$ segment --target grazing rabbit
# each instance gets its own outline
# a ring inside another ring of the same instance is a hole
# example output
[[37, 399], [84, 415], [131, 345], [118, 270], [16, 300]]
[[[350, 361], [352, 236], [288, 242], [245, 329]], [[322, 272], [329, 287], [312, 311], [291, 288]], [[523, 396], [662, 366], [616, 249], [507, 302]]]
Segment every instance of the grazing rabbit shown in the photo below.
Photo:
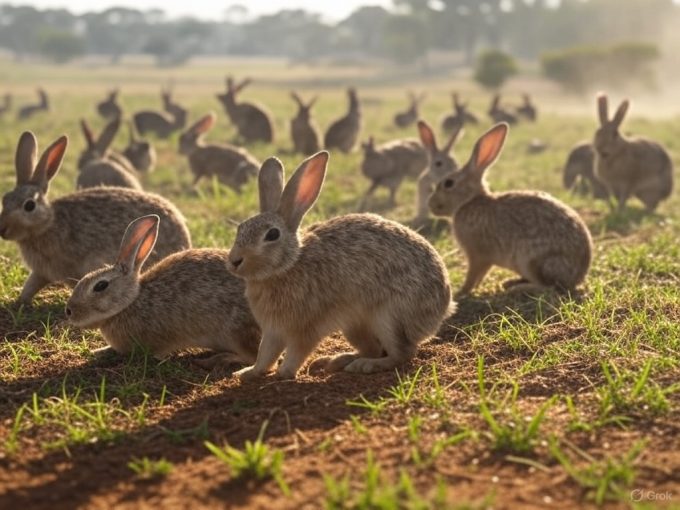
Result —
[[485, 171], [495, 162], [504, 145], [509, 127], [503, 123], [493, 127], [479, 139], [475, 146], [470, 159], [462, 169], [452, 172], [439, 182], [429, 201], [430, 211], [439, 216], [453, 216], [453, 231], [468, 260], [468, 269], [465, 281], [457, 296], [467, 295], [478, 285], [491, 267], [497, 265], [519, 273], [521, 278], [504, 283], [506, 288], [513, 287], [519, 290], [533, 290], [553, 287], [565, 291], [571, 291], [585, 279], [591, 261], [592, 241], [587, 227], [575, 211], [545, 193], [529, 191], [513, 191], [502, 193], [491, 193], [484, 179]]
[[595, 199], [609, 200], [609, 193], [606, 188], [595, 176], [594, 170], [595, 166], [595, 153], [592, 143], [588, 142], [582, 142], [573, 148], [570, 153], [563, 171], [563, 184], [566, 189], [574, 190], [584, 193], [591, 192]]
[[500, 94], [495, 94], [492, 99], [491, 105], [489, 109], [488, 114], [493, 121], [497, 123], [504, 122], [510, 125], [515, 125], [518, 121], [517, 116], [509, 112], [500, 106], [500, 101], [501, 97]]
[[236, 128], [239, 136], [247, 143], [258, 142], [272, 143], [274, 140], [274, 125], [271, 115], [263, 106], [248, 102], [237, 102], [237, 96], [245, 87], [251, 83], [251, 79], [245, 79], [236, 85], [231, 77], [227, 77], [226, 81], [227, 89], [226, 93], [217, 95], [218, 99], [223, 105], [225, 111]]
[[76, 183], [77, 189], [82, 189], [103, 186], [125, 187], [139, 190], [143, 189], [137, 177], [137, 173], [130, 162], [122, 155], [109, 149], [112, 142], [120, 126], [120, 117], [116, 117], [106, 125], [100, 136], [96, 138], [85, 120], [81, 120], [81, 126], [87, 145], [83, 152], [79, 155], [78, 164], [79, 172]]
[[64, 311], [72, 324], [82, 328], [99, 328], [111, 348], [120, 353], [129, 353], [136, 343], [145, 346], [155, 357], [162, 358], [182, 349], [197, 347], [219, 351], [230, 361], [251, 364], [255, 361], [261, 332], [249, 309], [244, 294], [244, 283], [227, 269], [229, 251], [216, 249], [190, 249], [169, 255], [154, 266], [142, 273], [142, 268], [157, 241], [160, 218], [156, 215], [149, 215], [134, 220], [125, 231], [118, 255], [113, 265], [105, 265], [87, 274], [77, 283]]
[[112, 89], [109, 93], [106, 99], [100, 102], [96, 105], [96, 109], [100, 116], [106, 119], [110, 119], [122, 116], [122, 109], [118, 101], [119, 89]]
[[251, 310], [263, 332], [262, 340], [255, 365], [236, 372], [242, 380], [260, 376], [268, 372], [285, 349], [285, 356], [278, 370], [278, 376], [291, 379], [324, 336], [340, 329], [357, 352], [340, 354], [331, 359], [316, 360], [329, 371], [341, 370], [368, 373], [391, 369], [410, 360], [415, 354], [418, 344], [436, 334], [444, 318], [453, 311], [447, 269], [435, 249], [421, 236], [403, 225], [372, 214], [352, 214], [336, 217], [299, 232], [300, 223], [319, 195], [324, 180], [328, 158], [328, 152], [321, 152], [304, 161], [284, 187], [284, 168], [279, 160], [271, 158], [264, 162], [259, 174], [260, 214], [241, 223], [229, 257], [233, 273], [245, 280], [247, 297]]
[[413, 221], [414, 225], [419, 226], [427, 219], [428, 213], [428, 199], [438, 182], [445, 176], [458, 168], [458, 164], [454, 157], [450, 154], [455, 143], [462, 133], [462, 125], [459, 125], [457, 130], [453, 131], [447, 143], [440, 149], [437, 144], [436, 138], [431, 128], [426, 122], [422, 120], [418, 122], [418, 128], [421, 142], [429, 154], [428, 165], [418, 178], [418, 184], [416, 210], [416, 216]]
[[400, 128], [405, 128], [410, 126], [418, 120], [419, 116], [419, 108], [427, 95], [423, 93], [417, 96], [413, 92], [409, 92], [408, 96], [410, 104], [408, 109], [405, 111], [397, 113], [394, 118], [394, 125]]
[[619, 210], [623, 209], [627, 200], [632, 196], [637, 197], [645, 206], [647, 212], [653, 212], [661, 201], [669, 197], [673, 186], [673, 164], [664, 147], [653, 141], [642, 138], [627, 138], [620, 133], [619, 129], [629, 107], [628, 99], [622, 102], [611, 120], [608, 115], [608, 98], [604, 93], [598, 96], [600, 126], [594, 137], [594, 148], [596, 153], [595, 174], [617, 201]]
[[298, 106], [298, 111], [295, 117], [291, 121], [291, 134], [295, 152], [310, 155], [319, 151], [321, 135], [318, 127], [311, 116], [311, 109], [318, 97], [314, 97], [306, 103], [300, 97], [297, 93], [292, 92], [291, 96]]
[[49, 201], [47, 196], [49, 183], [59, 170], [67, 145], [67, 138], [62, 136], [46, 149], [37, 164], [37, 141], [32, 133], [24, 132], [19, 141], [16, 154], [16, 188], [3, 196], [3, 208], [0, 214], [0, 237], [17, 242], [24, 260], [31, 272], [23, 288], [17, 304], [29, 305], [34, 295], [48, 284], [57, 282], [74, 283], [87, 273], [114, 261], [118, 250], [115, 236], [122, 236], [128, 224], [135, 218], [150, 214], [157, 214], [163, 219], [161, 242], [157, 244], [150, 258], [152, 264], [173, 252], [189, 248], [191, 244], [184, 218], [174, 205], [160, 196], [122, 188], [97, 188], [80, 191]]
[[49, 103], [49, 99], [45, 90], [40, 87], [37, 92], [40, 100], [40, 102], [36, 104], [25, 105], [18, 110], [17, 115], [17, 120], [25, 120], [42, 111], [49, 111], [50, 108]]
[[537, 110], [531, 99], [529, 95], [525, 93], [522, 97], [523, 97], [523, 105], [517, 108], [517, 116], [523, 117], [532, 122], [535, 122], [537, 119]]
[[153, 133], [158, 137], [164, 139], [168, 138], [175, 132], [185, 128], [187, 119], [187, 111], [177, 103], [173, 102], [171, 89], [161, 91], [161, 96], [163, 103], [164, 112], [145, 110], [137, 112], [133, 115], [133, 122], [138, 133], [143, 136], [148, 133]]
[[202, 140], [202, 136], [212, 128], [216, 121], [216, 115], [212, 112], [200, 119], [181, 135], [179, 141], [179, 150], [180, 154], [187, 156], [194, 179], [193, 185], [196, 186], [202, 177], [208, 177], [217, 176], [220, 182], [240, 193], [243, 185], [252, 177], [257, 175], [260, 163], [244, 149], [224, 144], [205, 144]]
[[366, 203], [378, 187], [383, 186], [389, 189], [390, 195], [390, 206], [396, 205], [395, 195], [403, 179], [410, 177], [415, 179], [423, 172], [428, 165], [428, 154], [419, 141], [414, 139], [395, 140], [376, 147], [372, 136], [368, 141], [362, 145], [364, 156], [361, 165], [362, 172], [372, 183], [363, 198], [360, 206], [361, 210], [365, 209]]
[[127, 147], [123, 150], [123, 155], [132, 165], [138, 172], [145, 173], [149, 173], [153, 171], [155, 167], [157, 156], [155, 149], [152, 143], [139, 137], [132, 122], [128, 122], [129, 140]]
[[7, 113], [11, 110], [12, 104], [12, 98], [11, 94], [7, 93], [3, 96], [3, 103], [1, 107], [0, 105], [0, 118], [1, 118]]
[[444, 117], [441, 124], [442, 130], [447, 133], [455, 131], [466, 124], [471, 124], [475, 125], [479, 123], [479, 119], [472, 113], [468, 109], [468, 102], [464, 103], [460, 102], [458, 94], [454, 92], [452, 95], [453, 104], [454, 108], [454, 112]]
[[347, 114], [333, 122], [329, 127], [324, 136], [324, 145], [327, 150], [336, 149], [346, 153], [352, 152], [358, 140], [361, 127], [361, 120], [360, 105], [355, 88], [349, 88], [347, 91], [349, 102], [349, 108]]

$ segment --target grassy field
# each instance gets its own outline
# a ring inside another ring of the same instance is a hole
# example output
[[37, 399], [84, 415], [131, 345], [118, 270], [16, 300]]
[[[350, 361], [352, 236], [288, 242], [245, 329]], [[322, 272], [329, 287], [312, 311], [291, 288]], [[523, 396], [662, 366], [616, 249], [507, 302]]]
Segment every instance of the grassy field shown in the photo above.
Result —
[[[501, 282], [510, 275], [496, 268], [442, 328], [438, 338], [422, 346], [415, 360], [400, 371], [369, 376], [301, 374], [297, 381], [265, 380], [240, 384], [226, 367], [207, 372], [193, 362], [202, 353], [185, 353], [160, 363], [140, 352], [130, 357], [94, 358], [92, 350], [105, 345], [98, 333], [70, 328], [62, 312], [69, 290], [56, 287], [40, 293], [33, 308], [18, 312], [11, 307], [27, 274], [14, 243], [0, 242], [0, 508], [327, 508], [331, 509], [636, 508], [680, 508], [680, 198], [677, 192], [651, 217], [634, 201], [625, 213], [611, 214], [605, 204], [574, 196], [561, 188], [561, 167], [572, 144], [591, 137], [595, 126], [594, 100], [563, 99], [551, 88], [536, 82], [536, 103], [546, 111], [537, 122], [512, 128], [506, 150], [488, 176], [493, 189], [542, 189], [575, 207], [589, 224], [596, 246], [593, 267], [581, 294], [569, 299], [553, 293], [534, 298], [503, 292]], [[422, 116], [434, 123], [451, 107], [447, 91], [455, 85], [472, 97], [472, 110], [482, 114], [488, 96], [466, 82], [384, 83], [374, 71], [290, 69], [279, 63], [202, 64], [185, 70], [161, 71], [144, 67], [24, 67], [0, 61], [5, 88], [16, 93], [19, 104], [32, 98], [32, 87], [40, 82], [53, 92], [54, 112], [24, 123], [0, 118], [0, 193], [14, 187], [14, 150], [21, 131], [33, 129], [43, 147], [64, 132], [71, 138], [66, 160], [49, 193], [54, 197], [73, 191], [76, 158], [84, 143], [77, 124], [82, 115], [100, 129], [93, 106], [109, 86], [121, 85], [125, 109], [160, 106], [156, 89], [174, 78], [178, 100], [190, 108], [192, 119], [212, 109], [220, 118], [209, 139], [227, 141], [235, 135], [213, 95], [222, 91], [225, 71], [261, 78], [243, 97], [266, 103], [277, 118], [277, 143], [250, 147], [260, 159], [277, 153], [291, 171], [301, 157], [289, 155], [288, 121], [295, 108], [287, 93], [294, 84], [305, 95], [320, 92], [315, 118], [323, 128], [345, 108], [343, 76], [362, 83], [364, 135], [374, 134], [379, 141], [415, 135], [415, 129], [400, 131], [391, 127], [392, 114], [403, 106], [406, 86], [430, 92]], [[177, 138], [158, 142], [159, 168], [143, 182], [146, 188], [171, 198], [187, 216], [195, 246], [231, 246], [237, 223], [257, 211], [255, 182], [241, 196], [207, 181], [194, 193], [187, 162], [176, 153]], [[326, 185], [306, 224], [355, 210], [368, 183], [357, 170], [361, 156], [332, 154]], [[680, 165], [680, 121], [669, 111], [663, 119], [635, 117], [635, 103], [625, 130], [662, 140]], [[442, 219], [428, 236], [445, 259], [453, 287], [461, 285], [466, 263]], [[403, 222], [414, 214], [415, 183], [407, 182], [399, 192], [397, 208], [387, 210], [384, 190], [372, 202], [376, 211]], [[485, 125], [468, 130], [454, 151], [463, 162]], [[549, 143], [547, 152], [529, 156], [526, 149], [534, 137]], [[342, 349], [342, 338], [328, 338], [317, 354]], [[565, 104], [578, 104], [580, 114], [565, 115]], [[116, 146], [122, 147], [126, 134], [120, 133]]]

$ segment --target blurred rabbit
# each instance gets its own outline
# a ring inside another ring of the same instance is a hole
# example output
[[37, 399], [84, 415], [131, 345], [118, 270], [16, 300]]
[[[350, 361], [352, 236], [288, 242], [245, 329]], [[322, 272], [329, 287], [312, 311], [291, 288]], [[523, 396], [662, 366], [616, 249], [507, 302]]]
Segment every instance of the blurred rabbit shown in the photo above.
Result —
[[565, 189], [574, 190], [583, 194], [591, 192], [595, 199], [609, 200], [609, 193], [606, 188], [595, 176], [595, 153], [592, 143], [588, 142], [582, 142], [573, 148], [570, 153], [563, 171], [563, 182]]
[[164, 112], [145, 110], [137, 112], [133, 115], [133, 122], [138, 133], [143, 136], [148, 133], [153, 133], [160, 138], [164, 139], [168, 138], [175, 132], [185, 128], [187, 120], [187, 111], [177, 103], [173, 102], [171, 89], [165, 89], [161, 91], [161, 96], [163, 103]]
[[272, 143], [274, 139], [274, 124], [271, 115], [263, 106], [248, 102], [237, 102], [237, 96], [245, 87], [251, 83], [251, 79], [248, 78], [235, 85], [232, 77], [227, 77], [226, 81], [227, 89], [226, 93], [217, 95], [218, 99], [222, 104], [231, 121], [235, 126], [239, 136], [247, 143], [258, 142]]
[[247, 150], [226, 144], [207, 144], [203, 142], [202, 138], [214, 125], [216, 121], [216, 115], [211, 112], [197, 121], [180, 136], [179, 143], [179, 150], [180, 154], [187, 156], [194, 179], [193, 185], [196, 186], [201, 178], [216, 175], [221, 183], [230, 187], [240, 194], [241, 187], [251, 178], [257, 175], [260, 164]]
[[324, 139], [324, 145], [326, 149], [336, 149], [346, 153], [352, 152], [358, 140], [361, 127], [361, 120], [360, 105], [355, 88], [349, 88], [347, 91], [349, 102], [349, 108], [347, 113], [342, 117], [332, 122], [325, 134]]
[[291, 96], [298, 106], [298, 111], [295, 117], [291, 121], [291, 134], [295, 152], [310, 155], [319, 151], [321, 135], [319, 129], [311, 115], [311, 110], [318, 97], [314, 97], [306, 104], [296, 92], [292, 92]]
[[530, 97], [526, 92], [523, 96], [523, 105], [517, 108], [517, 115], [523, 117], [532, 122], [535, 122], [537, 119], [537, 110]]
[[157, 195], [121, 188], [102, 187], [79, 191], [50, 201], [47, 196], [49, 184], [58, 171], [67, 148], [67, 138], [62, 136], [46, 149], [38, 162], [37, 141], [32, 133], [24, 132], [19, 141], [16, 154], [16, 188], [5, 194], [2, 200], [3, 208], [0, 214], [0, 237], [17, 242], [23, 258], [31, 272], [16, 304], [29, 305], [36, 293], [49, 284], [59, 282], [73, 284], [89, 272], [114, 261], [118, 250], [116, 238], [121, 238], [128, 224], [134, 219], [143, 215], [157, 214], [164, 220], [161, 229], [162, 241], [156, 245], [149, 262], [154, 263], [171, 253], [189, 248], [191, 241], [184, 217], [172, 203]]
[[584, 280], [590, 265], [592, 254], [592, 241], [587, 227], [577, 213], [564, 204], [545, 193], [530, 191], [491, 192], [484, 179], [486, 170], [495, 162], [503, 147], [509, 129], [507, 124], [503, 123], [493, 127], [477, 141], [470, 159], [463, 168], [451, 172], [439, 182], [429, 201], [430, 209], [435, 215], [453, 217], [453, 232], [468, 261], [468, 269], [465, 281], [457, 296], [467, 295], [479, 284], [492, 266], [496, 265], [517, 272], [521, 278], [505, 282], [504, 287], [524, 291], [553, 287], [563, 291], [572, 291]]
[[454, 112], [444, 117], [442, 121], [441, 127], [444, 132], [449, 133], [456, 131], [466, 124], [471, 124], [475, 125], [479, 123], [479, 119], [468, 110], [468, 102], [463, 103], [459, 100], [459, 96], [455, 91], [452, 95], [453, 104], [454, 108]]
[[619, 211], [623, 209], [627, 200], [633, 195], [644, 203], [647, 212], [653, 212], [661, 201], [669, 197], [673, 187], [673, 164], [665, 148], [656, 142], [643, 138], [628, 138], [623, 136], [619, 130], [629, 107], [629, 101], [624, 99], [611, 120], [608, 115], [608, 97], [604, 94], [600, 94], [597, 99], [600, 124], [594, 138], [594, 147], [596, 154], [595, 175], [607, 188], [618, 204]]
[[122, 153], [130, 162], [137, 171], [143, 173], [149, 173], [154, 170], [157, 158], [156, 152], [152, 143], [139, 137], [132, 122], [128, 122], [129, 136], [129, 141], [127, 146]]
[[25, 120], [42, 111], [49, 111], [50, 107], [49, 103], [49, 99], [45, 90], [40, 87], [37, 92], [40, 100], [40, 102], [36, 104], [25, 105], [18, 110], [17, 115], [17, 120]]
[[11, 110], [12, 106], [12, 95], [8, 93], [6, 93], [3, 97], [3, 103], [0, 107], [0, 118], [1, 118]]
[[100, 116], [106, 119], [110, 119], [122, 116], [122, 109], [118, 101], [119, 88], [118, 90], [117, 88], [110, 91], [106, 99], [100, 102], [96, 105], [96, 109]]
[[400, 128], [405, 128], [410, 126], [418, 120], [419, 116], [419, 108], [427, 95], [424, 92], [417, 96], [411, 91], [407, 94], [410, 102], [409, 107], [406, 111], [397, 113], [394, 118], [394, 125]]
[[510, 125], [515, 125], [518, 121], [517, 116], [511, 113], [500, 106], [500, 101], [501, 97], [500, 94], [495, 94], [492, 99], [491, 105], [488, 113], [491, 119], [496, 123], [505, 122]]
[[361, 166], [362, 172], [372, 183], [362, 199], [360, 210], [364, 210], [367, 202], [378, 187], [383, 186], [390, 190], [390, 206], [396, 206], [395, 195], [404, 178], [418, 178], [428, 165], [428, 156], [426, 151], [418, 140], [412, 139], [394, 140], [376, 147], [374, 142], [374, 138], [370, 137], [366, 143], [362, 144], [364, 154]]
[[244, 283], [227, 269], [229, 251], [214, 249], [188, 249], [168, 256], [154, 266], [142, 273], [142, 267], [154, 248], [158, 236], [160, 218], [156, 214], [135, 219], [126, 230], [114, 265], [105, 265], [87, 274], [77, 283], [64, 310], [71, 324], [84, 328], [99, 328], [111, 348], [120, 353], [129, 353], [137, 343], [146, 348], [155, 356], [161, 359], [177, 351], [189, 348], [205, 348], [220, 352], [219, 357], [234, 362], [251, 364], [255, 361], [261, 332], [249, 309], [244, 293]]

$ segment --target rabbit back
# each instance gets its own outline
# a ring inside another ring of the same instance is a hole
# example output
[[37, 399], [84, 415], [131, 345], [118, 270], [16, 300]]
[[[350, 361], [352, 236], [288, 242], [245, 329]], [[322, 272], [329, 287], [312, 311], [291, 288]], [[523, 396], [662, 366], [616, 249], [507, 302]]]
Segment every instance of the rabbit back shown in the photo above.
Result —
[[428, 154], [420, 142], [414, 139], [406, 139], [388, 142], [377, 147], [374, 152], [366, 153], [362, 162], [362, 173], [371, 180], [380, 180], [389, 177], [404, 177], [417, 178], [428, 165]]
[[260, 336], [260, 330], [251, 313], [244, 295], [245, 282], [230, 273], [227, 267], [229, 251], [214, 249], [191, 249], [170, 255], [142, 274], [138, 297], [123, 311], [107, 320], [100, 328], [108, 343], [118, 352], [129, 352], [135, 339], [147, 347], [155, 356], [162, 357], [182, 349], [197, 347], [235, 353], [243, 363], [255, 362]]
[[326, 132], [324, 138], [324, 145], [326, 149], [336, 149], [346, 153], [352, 152], [358, 140], [360, 128], [360, 117], [351, 113], [332, 123]]
[[291, 122], [291, 135], [295, 151], [307, 155], [314, 154], [320, 150], [320, 141], [321, 137], [320, 132], [315, 122], [311, 119], [307, 119], [296, 117]]
[[273, 143], [274, 135], [273, 123], [269, 114], [262, 108], [251, 103], [240, 103], [236, 105], [236, 111], [235, 120], [239, 134], [248, 142], [254, 142], [261, 141], [267, 143]]
[[171, 134], [174, 129], [173, 120], [169, 114], [149, 110], [136, 112], [133, 116], [133, 122], [138, 133], [142, 136], [149, 133], [153, 133], [162, 138], [166, 138]]
[[77, 178], [76, 185], [78, 189], [90, 188], [104, 186], [127, 188], [138, 190], [143, 189], [138, 179], [122, 166], [111, 160], [99, 159], [87, 163], [80, 171]]
[[188, 157], [192, 172], [196, 178], [217, 176], [220, 182], [238, 191], [247, 181], [251, 177], [257, 174], [260, 164], [252, 155], [243, 149], [236, 147], [225, 145], [210, 144], [197, 147]]

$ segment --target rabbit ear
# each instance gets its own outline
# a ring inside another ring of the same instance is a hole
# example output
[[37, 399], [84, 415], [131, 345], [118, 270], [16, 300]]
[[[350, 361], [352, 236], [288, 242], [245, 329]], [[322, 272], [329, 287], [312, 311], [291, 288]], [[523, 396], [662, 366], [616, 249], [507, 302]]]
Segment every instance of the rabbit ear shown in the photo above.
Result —
[[284, 186], [284, 169], [280, 160], [274, 157], [271, 157], [264, 161], [261, 167], [258, 178], [258, 183], [260, 206], [260, 212], [272, 212], [277, 210], [279, 206]]
[[88, 148], [92, 148], [95, 144], [94, 135], [86, 121], [87, 120], [81, 119], [80, 123], [82, 132], [86, 141]]
[[424, 147], [432, 153], [437, 152], [436, 138], [430, 126], [423, 120], [418, 120], [418, 129], [421, 141]]
[[298, 94], [294, 91], [291, 92], [291, 97], [297, 104], [301, 109], [304, 105], [302, 100]]
[[106, 125], [99, 137], [96, 143], [96, 147], [101, 154], [104, 154], [108, 149], [112, 143], [119, 129], [121, 120], [119, 115], [117, 116]]
[[252, 82], [252, 79], [250, 78], [246, 78], [240, 82], [236, 88], [236, 92], [240, 92], [241, 91]]
[[214, 127], [216, 120], [216, 115], [214, 112], [210, 112], [198, 120], [189, 130], [198, 135], [204, 134]]
[[629, 100], [625, 99], [619, 106], [616, 112], [612, 121], [616, 128], [619, 128], [623, 121], [629, 108], [630, 104]]
[[129, 144], [131, 144], [137, 141], [136, 133], [134, 125], [135, 124], [131, 121], [127, 121], [128, 130], [129, 134]]
[[460, 106], [460, 104], [459, 97], [457, 92], [453, 92], [452, 95], [453, 103], [454, 107], [456, 107]]
[[55, 176], [61, 165], [68, 143], [68, 139], [64, 134], [50, 145], [43, 153], [37, 165], [30, 182], [40, 185], [44, 192], [47, 191], [50, 180]]
[[608, 109], [608, 98], [606, 94], [600, 93], [597, 98], [598, 110], [599, 117], [601, 125], [605, 125], [609, 122]]
[[475, 146], [472, 155], [470, 163], [473, 171], [481, 176], [486, 169], [494, 163], [503, 148], [508, 131], [508, 124], [501, 123], [496, 125], [479, 138]]
[[291, 231], [296, 231], [304, 216], [318, 198], [325, 176], [329, 155], [327, 151], [322, 151], [307, 159], [299, 166], [288, 182], [284, 189], [279, 207], [279, 212]]
[[308, 102], [306, 106], [306, 109], [311, 109], [317, 101], [318, 100], [318, 96], [313, 96]]
[[37, 159], [37, 140], [31, 131], [25, 131], [20, 138], [17, 147], [15, 159], [16, 177], [17, 185], [21, 185], [29, 183], [33, 174]]
[[450, 152], [450, 151], [455, 143], [463, 133], [463, 124], [464, 123], [460, 122], [455, 125], [451, 137], [443, 148], [442, 151], [446, 153]]
[[134, 272], [139, 273], [141, 268], [153, 249], [157, 238], [160, 219], [158, 215], [150, 215], [138, 218], [129, 224], [124, 234], [116, 263], [122, 268], [125, 273]]

